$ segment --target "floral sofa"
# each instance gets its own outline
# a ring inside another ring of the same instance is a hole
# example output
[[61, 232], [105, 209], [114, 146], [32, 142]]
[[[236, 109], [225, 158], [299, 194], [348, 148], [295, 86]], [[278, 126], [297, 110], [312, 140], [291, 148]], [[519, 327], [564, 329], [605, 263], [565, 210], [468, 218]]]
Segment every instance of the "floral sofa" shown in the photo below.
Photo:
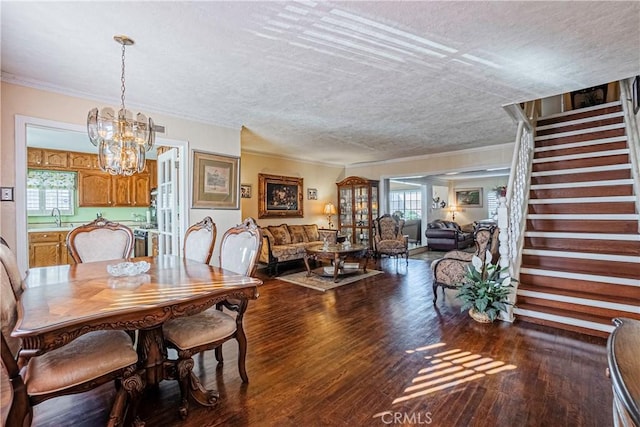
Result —
[[337, 230], [319, 229], [316, 224], [304, 225], [292, 225], [282, 224], [277, 226], [265, 226], [260, 228], [263, 234], [263, 242], [259, 262], [268, 265], [269, 275], [277, 275], [278, 265], [283, 262], [303, 259], [305, 254], [305, 250], [308, 246], [324, 242], [325, 237], [329, 243], [335, 243], [337, 236]]

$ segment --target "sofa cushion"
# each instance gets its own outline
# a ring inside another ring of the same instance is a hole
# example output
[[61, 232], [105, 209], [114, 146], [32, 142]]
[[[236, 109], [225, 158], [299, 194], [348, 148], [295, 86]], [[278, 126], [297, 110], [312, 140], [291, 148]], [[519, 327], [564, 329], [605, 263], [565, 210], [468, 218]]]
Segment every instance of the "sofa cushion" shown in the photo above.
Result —
[[274, 238], [273, 244], [278, 245], [286, 245], [292, 243], [290, 235], [286, 223], [278, 226], [268, 226], [269, 230]]
[[317, 241], [321, 240], [318, 229], [318, 226], [315, 224], [311, 225], [303, 225], [304, 230], [306, 234], [308, 241], [312, 242], [313, 241]]
[[308, 242], [309, 240], [302, 225], [288, 225], [289, 234], [290, 234], [292, 243], [301, 243]]
[[270, 232], [268, 227], [263, 227], [261, 229], [263, 236], [268, 238], [270, 243], [272, 244], [276, 244], [273, 242], [275, 241], [274, 237], [271, 232]]

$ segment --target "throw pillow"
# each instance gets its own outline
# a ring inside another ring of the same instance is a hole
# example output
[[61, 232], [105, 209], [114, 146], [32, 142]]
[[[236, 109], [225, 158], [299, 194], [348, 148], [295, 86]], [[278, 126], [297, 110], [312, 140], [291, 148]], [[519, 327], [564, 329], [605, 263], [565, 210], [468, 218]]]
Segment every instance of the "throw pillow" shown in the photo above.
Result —
[[264, 238], [265, 235], [268, 238], [271, 245], [275, 245], [275, 239], [271, 232], [269, 231], [268, 227], [262, 227], [261, 230]]
[[269, 230], [273, 236], [275, 245], [286, 245], [292, 243], [291, 237], [287, 228], [286, 223], [278, 226], [268, 226]]
[[305, 233], [304, 227], [301, 225], [288, 225], [289, 233], [291, 237], [291, 242], [294, 243], [300, 243], [307, 242], [309, 241], [306, 234]]
[[306, 235], [308, 239], [308, 241], [312, 242], [313, 241], [317, 241], [321, 240], [318, 230], [318, 226], [315, 224], [311, 225], [304, 225], [303, 227]]

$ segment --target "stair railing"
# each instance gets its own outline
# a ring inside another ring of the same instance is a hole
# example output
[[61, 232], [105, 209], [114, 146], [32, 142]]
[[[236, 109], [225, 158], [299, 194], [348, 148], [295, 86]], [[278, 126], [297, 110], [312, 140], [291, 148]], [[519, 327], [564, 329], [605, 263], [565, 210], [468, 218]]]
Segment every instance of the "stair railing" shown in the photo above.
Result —
[[[640, 215], [640, 134], [638, 128], [638, 120], [633, 111], [631, 87], [632, 78], [619, 81], [620, 89], [620, 93], [622, 108], [623, 112], [629, 149], [629, 156], [632, 167], [632, 174], [636, 208], [636, 212]], [[640, 216], [638, 222], [638, 231], [640, 234]]]
[[[506, 197], [501, 197], [498, 212], [500, 268], [508, 268], [508, 275], [518, 281], [524, 242], [524, 235], [529, 196], [530, 182], [533, 160], [535, 124], [537, 117], [535, 102], [526, 102], [524, 110], [517, 104], [503, 106], [507, 112], [518, 124], [515, 143], [507, 189]], [[507, 312], [501, 312], [501, 320], [513, 321], [513, 306], [509, 304]], [[509, 303], [515, 303], [517, 286], [517, 281], [509, 299]]]

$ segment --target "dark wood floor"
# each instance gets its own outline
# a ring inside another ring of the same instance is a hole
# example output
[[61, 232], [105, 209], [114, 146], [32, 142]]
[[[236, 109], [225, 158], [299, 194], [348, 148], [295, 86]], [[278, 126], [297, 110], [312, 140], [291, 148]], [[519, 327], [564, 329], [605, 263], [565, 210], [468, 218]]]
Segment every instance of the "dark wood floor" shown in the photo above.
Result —
[[[373, 426], [396, 425], [474, 426], [612, 426], [611, 391], [606, 374], [605, 340], [523, 323], [478, 324], [460, 311], [452, 294], [432, 305], [431, 275], [428, 262], [411, 259], [408, 266], [388, 260], [383, 261], [384, 274], [323, 293], [273, 279], [266, 279], [259, 299], [251, 303], [244, 322], [249, 344], [247, 367], [250, 383], [243, 386], [237, 372], [235, 342], [224, 345], [225, 365], [217, 370], [213, 353], [207, 352], [203, 366], [196, 357], [196, 369], [207, 386], [219, 390], [221, 399], [215, 408], [209, 409], [192, 406], [188, 420], [183, 422], [177, 416], [178, 386], [173, 382], [164, 382], [156, 393], [146, 393], [141, 411], [148, 426]], [[82, 395], [55, 399], [36, 406], [33, 426], [96, 426], [104, 423], [114, 394], [112, 384]]]

